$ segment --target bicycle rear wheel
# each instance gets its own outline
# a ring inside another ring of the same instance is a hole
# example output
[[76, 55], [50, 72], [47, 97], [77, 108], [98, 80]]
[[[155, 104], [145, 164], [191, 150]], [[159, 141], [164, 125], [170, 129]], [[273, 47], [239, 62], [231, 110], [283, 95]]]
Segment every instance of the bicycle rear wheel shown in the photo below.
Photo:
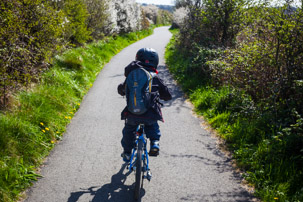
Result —
[[141, 185], [142, 175], [142, 166], [143, 162], [142, 161], [143, 147], [143, 143], [144, 142], [140, 141], [138, 143], [137, 157], [136, 164], [135, 185], [135, 200], [138, 200], [140, 196]]

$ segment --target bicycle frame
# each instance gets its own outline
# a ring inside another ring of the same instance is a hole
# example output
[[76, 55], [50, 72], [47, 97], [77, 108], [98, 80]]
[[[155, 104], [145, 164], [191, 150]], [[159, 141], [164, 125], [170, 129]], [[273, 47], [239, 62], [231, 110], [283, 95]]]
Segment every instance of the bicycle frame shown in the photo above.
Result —
[[129, 170], [132, 171], [136, 169], [135, 165], [137, 160], [137, 151], [140, 140], [143, 144], [143, 153], [141, 159], [142, 157], [143, 164], [143, 168], [141, 172], [148, 172], [146, 176], [143, 177], [147, 179], [150, 181], [151, 177], [150, 169], [149, 168], [149, 159], [147, 149], [146, 147], [147, 143], [146, 135], [144, 131], [144, 126], [143, 124], [139, 124], [136, 131], [137, 138], [135, 144], [135, 146], [132, 153], [129, 166]]

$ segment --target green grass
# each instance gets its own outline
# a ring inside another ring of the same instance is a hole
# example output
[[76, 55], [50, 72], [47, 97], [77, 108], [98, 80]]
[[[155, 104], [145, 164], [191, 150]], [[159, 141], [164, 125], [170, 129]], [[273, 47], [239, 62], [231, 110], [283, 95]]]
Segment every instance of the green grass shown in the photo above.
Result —
[[53, 67], [43, 74], [39, 83], [34, 85], [28, 90], [21, 91], [15, 95], [13, 106], [9, 110], [0, 112], [0, 202], [8, 202], [17, 200], [21, 192], [31, 185], [39, 176], [36, 172], [36, 168], [39, 166], [58, 140], [60, 140], [68, 124], [79, 107], [83, 96], [87, 93], [98, 74], [106, 63], [116, 54], [125, 47], [136, 41], [145, 37], [152, 33], [152, 29], [148, 30], [119, 36], [106, 38], [105, 40], [67, 51], [61, 55], [55, 57]]
[[[221, 138], [225, 140], [229, 148], [237, 162], [238, 167], [245, 171], [243, 176], [255, 189], [255, 195], [264, 201], [269, 202], [279, 201], [280, 202], [296, 202], [303, 201], [303, 157], [297, 151], [303, 152], [297, 137], [293, 137], [291, 130], [299, 130], [303, 124], [303, 119], [298, 117], [296, 125], [282, 130], [277, 130], [272, 127], [270, 122], [272, 114], [270, 111], [259, 111], [249, 96], [239, 90], [226, 86], [217, 86], [215, 87], [211, 85], [211, 77], [199, 73], [197, 68], [206, 64], [196, 64], [194, 60], [195, 55], [185, 56], [175, 45], [176, 39], [173, 37], [166, 49], [165, 58], [170, 71], [194, 104], [196, 113], [203, 115], [213, 128], [217, 130]], [[174, 36], [178, 33], [178, 30], [173, 30]]]

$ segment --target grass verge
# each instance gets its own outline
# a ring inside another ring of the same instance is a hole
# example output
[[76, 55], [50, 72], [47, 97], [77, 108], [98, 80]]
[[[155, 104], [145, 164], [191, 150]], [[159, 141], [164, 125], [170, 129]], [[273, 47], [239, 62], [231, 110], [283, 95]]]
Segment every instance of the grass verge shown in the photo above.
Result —
[[88, 91], [100, 71], [107, 62], [116, 54], [121, 50], [132, 43], [141, 39], [151, 34], [153, 29], [127, 34], [121, 36], [105, 38], [105, 40], [86, 45], [83, 47], [69, 50], [59, 56], [55, 57], [53, 67], [43, 74], [39, 83], [33, 86], [28, 90], [22, 91], [15, 95], [11, 109], [0, 113], [0, 202], [8, 202], [17, 200], [21, 192], [31, 185], [40, 175], [36, 173], [36, 169], [54, 146], [57, 141], [61, 139], [66, 127], [79, 107], [83, 97]]
[[[303, 152], [299, 142], [295, 141], [298, 137], [291, 137], [295, 134], [290, 131], [302, 129], [303, 124], [303, 118], [297, 115], [297, 123], [288, 128], [278, 131], [274, 130], [269, 121], [272, 114], [268, 111], [260, 111], [254, 104], [251, 98], [244, 93], [228, 86], [211, 86], [210, 77], [200, 72], [201, 69], [208, 61], [197, 64], [197, 55], [186, 56], [175, 47], [176, 34], [179, 30], [173, 30], [174, 37], [171, 40], [166, 49], [165, 59], [170, 71], [186, 93], [195, 107], [195, 111], [204, 117], [226, 142], [228, 147], [236, 160], [237, 164], [244, 172], [243, 176], [249, 183], [255, 187], [255, 195], [268, 202], [288, 202], [286, 201], [296, 202], [303, 201], [303, 178], [302, 161], [303, 157], [295, 151], [299, 151]], [[208, 50], [203, 52], [204, 56], [209, 56], [220, 50]]]

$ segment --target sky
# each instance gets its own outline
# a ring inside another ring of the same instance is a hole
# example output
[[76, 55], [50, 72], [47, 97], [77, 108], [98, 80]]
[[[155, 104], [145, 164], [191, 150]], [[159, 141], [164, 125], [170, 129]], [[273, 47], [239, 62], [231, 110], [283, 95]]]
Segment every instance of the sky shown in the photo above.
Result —
[[174, 0], [136, 0], [136, 2], [141, 3], [153, 4], [158, 5], [174, 5]]

